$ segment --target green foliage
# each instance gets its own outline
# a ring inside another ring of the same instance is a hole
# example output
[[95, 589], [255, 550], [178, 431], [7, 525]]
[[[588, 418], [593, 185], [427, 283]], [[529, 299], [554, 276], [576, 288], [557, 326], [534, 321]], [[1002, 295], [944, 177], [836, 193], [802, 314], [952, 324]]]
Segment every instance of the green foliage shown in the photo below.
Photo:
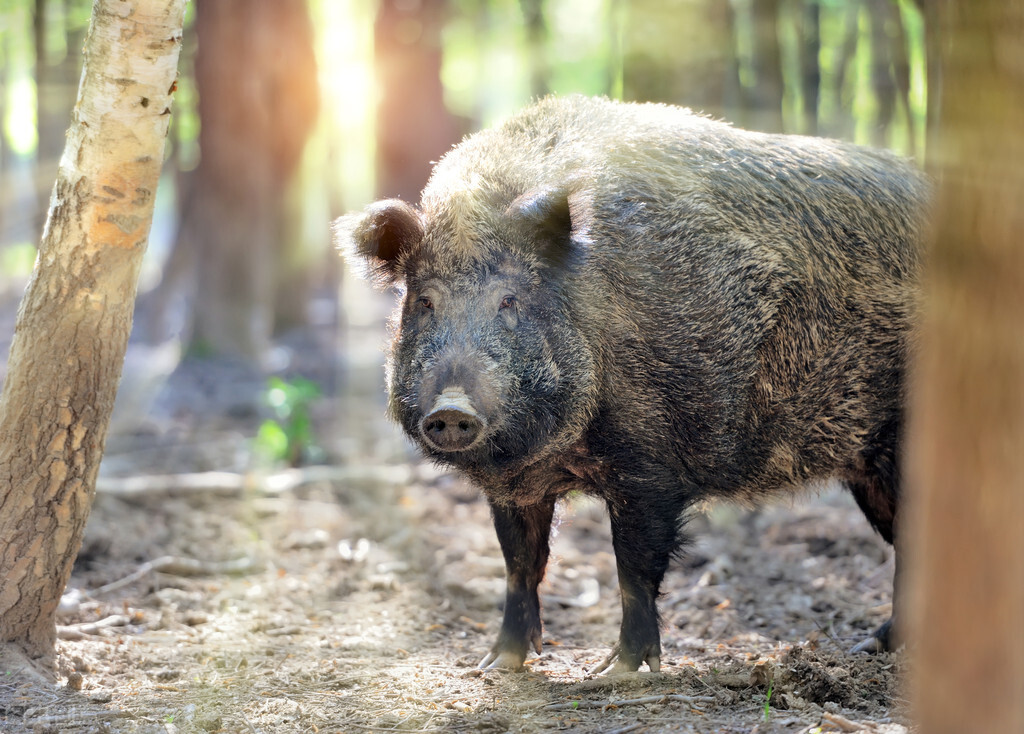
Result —
[[[520, 0], [453, 0], [453, 10], [444, 28], [442, 77], [446, 104], [452, 112], [486, 126], [511, 113], [535, 96], [546, 92], [621, 96], [621, 60], [618, 53], [617, 19], [621, 13], [621, 4], [611, 0], [564, 0], [543, 3], [544, 37], [531, 39]], [[532, 74], [544, 77], [545, 89], [531, 88]]]
[[0, 107], [3, 111], [2, 125], [4, 141], [13, 153], [20, 156], [28, 156], [34, 153], [38, 142], [36, 112], [37, 108], [37, 94], [35, 78], [33, 73], [34, 55], [32, 24], [32, 15], [27, 4], [13, 4], [3, 18], [3, 67], [0, 71], [0, 91], [3, 97]]
[[770, 680], [767, 688], [763, 710], [763, 715], [766, 722], [770, 720], [770, 703], [773, 692], [773, 680]]
[[194, 339], [189, 343], [186, 355], [187, 358], [198, 359], [208, 359], [212, 358], [218, 353], [215, 345], [201, 339]]
[[3, 248], [0, 252], [0, 273], [7, 277], [22, 278], [29, 276], [33, 270], [37, 252], [37, 247], [33, 243], [23, 242]]
[[273, 376], [269, 381], [263, 397], [275, 417], [265, 420], [260, 427], [254, 442], [254, 454], [265, 463], [280, 465], [296, 466], [321, 452], [314, 442], [314, 431], [310, 411], [311, 403], [321, 395], [321, 389], [315, 382], [301, 378], [288, 381]]

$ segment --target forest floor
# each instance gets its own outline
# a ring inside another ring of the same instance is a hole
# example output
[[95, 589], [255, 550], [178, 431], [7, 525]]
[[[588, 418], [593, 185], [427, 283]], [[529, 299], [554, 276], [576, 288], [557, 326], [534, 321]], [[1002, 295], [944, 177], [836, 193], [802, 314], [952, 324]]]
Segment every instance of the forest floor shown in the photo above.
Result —
[[521, 673], [476, 669], [498, 632], [504, 591], [504, 567], [483, 497], [460, 479], [421, 462], [383, 416], [379, 351], [370, 349], [363, 363], [347, 367], [336, 392], [313, 405], [318, 438], [330, 461], [290, 472], [253, 472], [250, 452], [260, 412], [229, 405], [230, 396], [256, 384], [205, 368], [178, 370], [140, 420], [115, 420], [85, 541], [59, 617], [59, 685], [23, 685], [15, 670], [0, 678], [0, 732], [540, 732], [562, 730], [588, 732], [907, 732], [908, 722], [901, 689], [902, 655], [851, 655], [846, 651], [889, 615], [893, 556], [846, 495], [834, 487], [754, 511], [719, 505], [693, 518], [690, 552], [669, 571], [662, 598], [662, 671], [602, 677], [588, 675], [617, 638], [620, 610], [609, 528], [604, 507], [584, 497], [571, 498], [559, 513], [548, 575], [542, 587], [544, 646]]

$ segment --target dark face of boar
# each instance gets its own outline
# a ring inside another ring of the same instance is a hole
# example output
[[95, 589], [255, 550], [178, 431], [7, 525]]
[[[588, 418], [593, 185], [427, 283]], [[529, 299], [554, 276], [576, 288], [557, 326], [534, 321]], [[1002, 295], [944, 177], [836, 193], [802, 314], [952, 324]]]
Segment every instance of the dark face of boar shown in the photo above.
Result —
[[503, 471], [532, 462], [542, 454], [562, 448], [580, 422], [593, 374], [591, 355], [570, 320], [572, 311], [564, 296], [565, 252], [571, 246], [566, 199], [529, 197], [509, 208], [487, 233], [478, 229], [469, 236], [450, 223], [425, 223], [420, 213], [402, 202], [390, 201], [377, 205], [356, 241], [379, 279], [403, 283], [405, 292], [389, 363], [390, 412], [430, 457], [456, 467]]

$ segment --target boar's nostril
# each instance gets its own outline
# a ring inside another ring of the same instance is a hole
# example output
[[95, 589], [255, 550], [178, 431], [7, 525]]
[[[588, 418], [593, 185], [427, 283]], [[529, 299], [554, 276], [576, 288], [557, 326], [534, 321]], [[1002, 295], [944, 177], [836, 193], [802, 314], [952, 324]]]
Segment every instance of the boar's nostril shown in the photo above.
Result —
[[483, 424], [479, 417], [471, 413], [451, 407], [443, 407], [433, 411], [424, 418], [421, 424], [421, 431], [426, 440], [437, 449], [448, 452], [455, 452], [464, 450], [471, 447], [482, 433]]

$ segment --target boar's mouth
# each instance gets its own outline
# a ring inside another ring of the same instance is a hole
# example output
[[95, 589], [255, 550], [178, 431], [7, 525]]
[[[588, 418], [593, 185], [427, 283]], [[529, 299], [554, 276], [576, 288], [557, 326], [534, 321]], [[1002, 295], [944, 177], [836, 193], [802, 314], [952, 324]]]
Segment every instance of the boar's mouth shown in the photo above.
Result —
[[475, 408], [469, 396], [460, 388], [448, 387], [438, 396], [430, 409], [420, 422], [420, 432], [424, 440], [436, 450], [447, 453], [455, 453], [468, 450], [479, 444], [484, 437], [487, 421]]

